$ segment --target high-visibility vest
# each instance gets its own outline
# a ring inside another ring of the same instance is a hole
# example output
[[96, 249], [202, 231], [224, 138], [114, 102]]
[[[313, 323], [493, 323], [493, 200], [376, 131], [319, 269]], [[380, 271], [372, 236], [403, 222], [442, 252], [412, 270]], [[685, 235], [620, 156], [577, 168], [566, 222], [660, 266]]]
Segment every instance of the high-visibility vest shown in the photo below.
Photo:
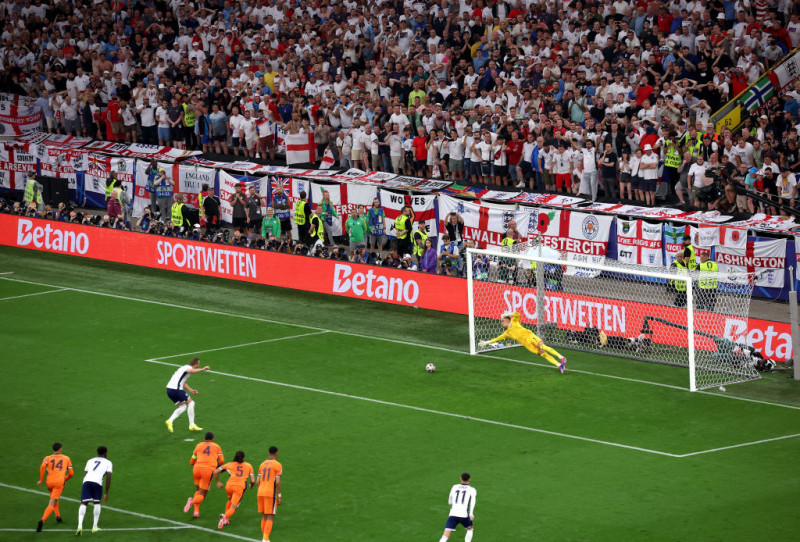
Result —
[[413, 255], [420, 257], [423, 255], [425, 248], [425, 242], [429, 235], [420, 229], [416, 233], [420, 234], [421, 240], [421, 245], [415, 241], [413, 248]]
[[317, 237], [324, 242], [324, 230], [323, 226], [322, 221], [319, 216], [313, 214], [310, 218], [310, 226], [314, 228], [314, 233], [312, 237]]
[[172, 205], [171, 210], [171, 221], [175, 227], [182, 227], [184, 222], [182, 214], [182, 208], [184, 204], [179, 202], [177, 202]]
[[206, 197], [202, 191], [198, 196], [198, 201], [200, 217], [205, 218], [205, 211], [203, 207], [203, 204], [204, 200], [207, 196]]
[[665, 166], [672, 168], [678, 168], [681, 163], [681, 156], [676, 144], [670, 140], [666, 140], [665, 159]]
[[510, 246], [514, 244], [515, 242], [513, 238], [512, 238], [507, 237], [502, 240], [502, 246]]
[[[402, 214], [395, 220], [395, 230], [398, 232], [403, 231], [408, 229], [406, 226], [406, 222], [409, 218]], [[407, 230], [406, 233], [402, 235], [397, 236], [398, 239], [406, 239], [409, 234]]]
[[699, 265], [700, 273], [700, 278], [697, 285], [702, 289], [716, 289], [718, 286], [718, 264], [711, 260], [704, 262]]
[[305, 200], [298, 200], [295, 205], [295, 213], [294, 220], [295, 224], [300, 225], [304, 225], [306, 222], [305, 210], [306, 202]]
[[[673, 285], [676, 291], [681, 292], [685, 292], [687, 288], [685, 281], [673, 280]], [[679, 274], [687, 274], [687, 268], [685, 263], [676, 260], [675, 263]]]
[[114, 179], [110, 177], [106, 182], [105, 191], [105, 199], [106, 201], [111, 198], [111, 193], [113, 190], [115, 182], [115, 179]]
[[182, 104], [184, 112], [184, 116], [183, 120], [185, 127], [194, 127], [195, 123], [195, 115], [194, 108], [189, 107], [186, 103]]
[[43, 204], [41, 190], [36, 190], [36, 185], [39, 184], [35, 179], [28, 179], [26, 183], [24, 197], [25, 204], [29, 204], [35, 200], [38, 206]]
[[694, 248], [691, 244], [687, 247], [690, 252], [690, 255], [688, 259], [684, 255], [685, 264], [686, 268], [690, 270], [694, 270], [697, 268], [696, 257], [696, 253]]

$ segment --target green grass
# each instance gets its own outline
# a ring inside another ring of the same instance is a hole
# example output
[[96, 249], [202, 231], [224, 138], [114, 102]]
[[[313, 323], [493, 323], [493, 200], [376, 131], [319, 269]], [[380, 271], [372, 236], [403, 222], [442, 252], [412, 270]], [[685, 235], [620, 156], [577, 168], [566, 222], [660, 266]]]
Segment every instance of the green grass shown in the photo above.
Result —
[[[8, 486], [37, 490], [38, 465], [54, 440], [62, 441], [78, 472], [63, 496], [79, 497], [81, 469], [98, 444], [107, 445], [115, 470], [109, 502], [100, 522], [105, 529], [195, 525], [209, 530], [106, 532], [103, 539], [125, 541], [226, 540], [225, 534], [260, 540], [254, 493], [249, 494], [222, 536], [216, 532], [217, 515], [224, 510], [224, 492], [212, 488], [196, 521], [181, 512], [193, 489], [188, 460], [199, 435], [188, 432], [185, 414], [170, 436], [162, 423], [173, 409], [163, 390], [173, 368], [198, 351], [218, 349], [198, 356], [216, 372], [193, 376], [199, 425], [214, 432], [228, 459], [240, 448], [256, 467], [270, 445], [278, 445], [284, 466], [283, 497], [272, 540], [438, 540], [447, 514], [446, 494], [462, 470], [470, 471], [478, 491], [475, 540], [741, 540], [794, 538], [798, 524], [792, 513], [779, 512], [800, 498], [800, 476], [792, 464], [800, 454], [800, 436], [696, 455], [688, 454], [799, 433], [800, 410], [765, 403], [800, 407], [799, 386], [783, 373], [770, 374], [760, 381], [728, 387], [728, 393], [692, 393], [646, 382], [686, 386], [689, 377], [684, 369], [568, 351], [570, 370], [564, 375], [534, 359], [521, 348], [499, 351], [495, 357], [466, 355], [467, 329], [465, 317], [4, 248], [0, 252], [0, 283], [0, 329], [4, 391], [0, 396], [4, 468], [0, 480], [0, 541], [72, 537], [66, 532], [37, 535], [33, 530], [48, 498]], [[63, 525], [48, 519], [44, 531], [76, 527], [77, 504], [62, 502]], [[67, 287], [72, 290], [11, 299], [56, 288], [17, 280]], [[431, 376], [423, 370], [432, 360], [439, 370]], [[1, 530], [29, 527], [30, 534]], [[82, 289], [117, 295], [113, 297], [77, 291]], [[185, 307], [204, 307], [214, 312], [188, 311]], [[126, 514], [119, 509], [172, 522]]]

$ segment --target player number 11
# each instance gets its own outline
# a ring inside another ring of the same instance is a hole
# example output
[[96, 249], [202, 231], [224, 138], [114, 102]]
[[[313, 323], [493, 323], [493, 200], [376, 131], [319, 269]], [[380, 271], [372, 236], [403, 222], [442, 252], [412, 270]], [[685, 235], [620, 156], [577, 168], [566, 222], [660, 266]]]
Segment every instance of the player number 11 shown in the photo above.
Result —
[[463, 504], [465, 499], [466, 494], [467, 492], [466, 491], [456, 490], [456, 497], [454, 501], [454, 503], [458, 503], [459, 493], [461, 494], [461, 504]]

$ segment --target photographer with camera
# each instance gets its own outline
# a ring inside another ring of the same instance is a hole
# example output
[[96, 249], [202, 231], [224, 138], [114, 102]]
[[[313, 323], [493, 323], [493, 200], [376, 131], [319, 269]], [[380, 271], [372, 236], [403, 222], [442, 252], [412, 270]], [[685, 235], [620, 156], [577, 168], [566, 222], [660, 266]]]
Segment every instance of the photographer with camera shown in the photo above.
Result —
[[232, 224], [240, 233], [244, 233], [249, 221], [247, 200], [242, 191], [244, 187], [244, 183], [240, 183], [235, 185], [234, 189], [235, 193], [230, 196], [229, 201], [232, 207]]
[[261, 197], [257, 193], [254, 185], [249, 186], [249, 192], [246, 201], [248, 216], [248, 224], [246, 232], [248, 237], [257, 234], [261, 231], [263, 218], [262, 209], [262, 202]]
[[213, 192], [209, 193], [208, 185], [203, 185], [205, 194], [207, 195], [203, 196], [201, 191], [201, 197], [200, 204], [205, 220], [206, 233], [210, 236], [214, 234], [219, 229], [221, 220], [220, 205], [220, 200]]
[[153, 213], [158, 212], [161, 219], [164, 220], [168, 217], [168, 210], [172, 202], [173, 190], [174, 182], [169, 178], [165, 169], [159, 167], [156, 159], [152, 159], [145, 171], [147, 178], [145, 187], [146, 191], [150, 193], [150, 206]]

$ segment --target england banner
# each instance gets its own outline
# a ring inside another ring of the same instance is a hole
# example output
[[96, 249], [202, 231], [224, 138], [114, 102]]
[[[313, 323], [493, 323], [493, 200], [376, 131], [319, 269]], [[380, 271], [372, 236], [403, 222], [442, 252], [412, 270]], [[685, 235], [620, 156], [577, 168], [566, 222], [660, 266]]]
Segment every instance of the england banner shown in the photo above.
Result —
[[313, 132], [305, 134], [288, 134], [285, 136], [286, 154], [286, 161], [287, 165], [299, 163], [312, 163], [316, 161], [316, 145]]
[[68, 181], [68, 188], [75, 191], [77, 187], [77, 170], [82, 168], [83, 164], [83, 156], [86, 152], [79, 149], [75, 149], [54, 147], [45, 147], [40, 145], [31, 147], [37, 147], [41, 155], [39, 157], [41, 174], [47, 176], [66, 178]]
[[202, 190], [203, 185], [207, 184], [213, 192], [214, 189], [216, 172], [214, 169], [180, 164], [178, 168], [177, 183], [176, 181], [175, 192], [183, 194], [183, 202], [194, 207], [199, 207], [199, 201], [198, 196]]
[[648, 223], [642, 220], [627, 221], [617, 218], [617, 225], [618, 261], [625, 263], [654, 267], [663, 267], [662, 253], [663, 243], [662, 223]]
[[[428, 234], [432, 237], [438, 237], [438, 228], [436, 208], [436, 196], [430, 195], [412, 195], [395, 193], [384, 189], [379, 189], [379, 195], [386, 217], [386, 234], [390, 236], [395, 236], [395, 219], [400, 216], [402, 209], [407, 206], [410, 206], [412, 210], [411, 218], [414, 223], [425, 222], [428, 228]], [[412, 230], [416, 229], [415, 225]]]
[[513, 205], [505, 205], [466, 201], [445, 195], [441, 195], [439, 199], [440, 213], [440, 225], [439, 230], [441, 234], [446, 233], [446, 224], [451, 213], [459, 214], [464, 222], [464, 239], [474, 241], [479, 248], [500, 247], [510, 224], [516, 221], [516, 227], [526, 241], [528, 235], [532, 209], [518, 209]]
[[777, 239], [775, 240], [747, 241], [745, 248], [733, 248], [726, 246], [718, 246], [716, 252], [716, 258], [719, 268], [719, 272], [725, 281], [740, 284], [744, 284], [746, 279], [734, 273], [755, 273], [755, 285], [760, 287], [777, 288], [783, 288], [786, 262], [786, 239]]
[[39, 107], [23, 105], [18, 105], [7, 102], [0, 102], [0, 136], [18, 136], [30, 132], [38, 130], [41, 126], [42, 113]]
[[322, 201], [324, 192], [329, 192], [330, 200], [338, 216], [332, 218], [332, 230], [334, 236], [342, 236], [345, 232], [345, 224], [352, 213], [356, 211], [359, 205], [364, 206], [366, 211], [370, 208], [378, 193], [378, 188], [374, 186], [341, 184], [327, 185], [311, 183], [311, 191], [314, 197], [315, 208], [319, 208], [319, 202]]
[[[611, 224], [614, 218], [610, 216], [594, 215], [565, 210], [534, 209], [529, 225], [530, 235], [541, 236], [543, 245], [557, 250], [566, 253], [568, 261], [577, 263], [584, 262], [599, 264], [604, 263], [607, 252], [610, 234]], [[599, 271], [569, 266], [565, 274], [586, 277], [595, 277], [599, 275]]]
[[742, 227], [728, 226], [721, 226], [705, 224], [700, 224], [697, 230], [697, 245], [705, 248], [709, 248], [713, 246], [723, 245], [733, 248], [745, 248], [747, 237], [747, 229]]
[[704, 228], [702, 231], [699, 227], [689, 226], [689, 233], [691, 241], [691, 245], [695, 250], [698, 265], [700, 262], [700, 256], [705, 253], [710, 254], [712, 249], [715, 245], [715, 241], [718, 240], [718, 236], [712, 229]]
[[31, 171], [36, 172], [36, 157], [17, 148], [7, 148], [1, 153], [3, 159], [0, 163], [0, 170], [7, 172], [0, 181], [0, 186], [13, 190], [24, 190], [27, 177], [27, 173]]

